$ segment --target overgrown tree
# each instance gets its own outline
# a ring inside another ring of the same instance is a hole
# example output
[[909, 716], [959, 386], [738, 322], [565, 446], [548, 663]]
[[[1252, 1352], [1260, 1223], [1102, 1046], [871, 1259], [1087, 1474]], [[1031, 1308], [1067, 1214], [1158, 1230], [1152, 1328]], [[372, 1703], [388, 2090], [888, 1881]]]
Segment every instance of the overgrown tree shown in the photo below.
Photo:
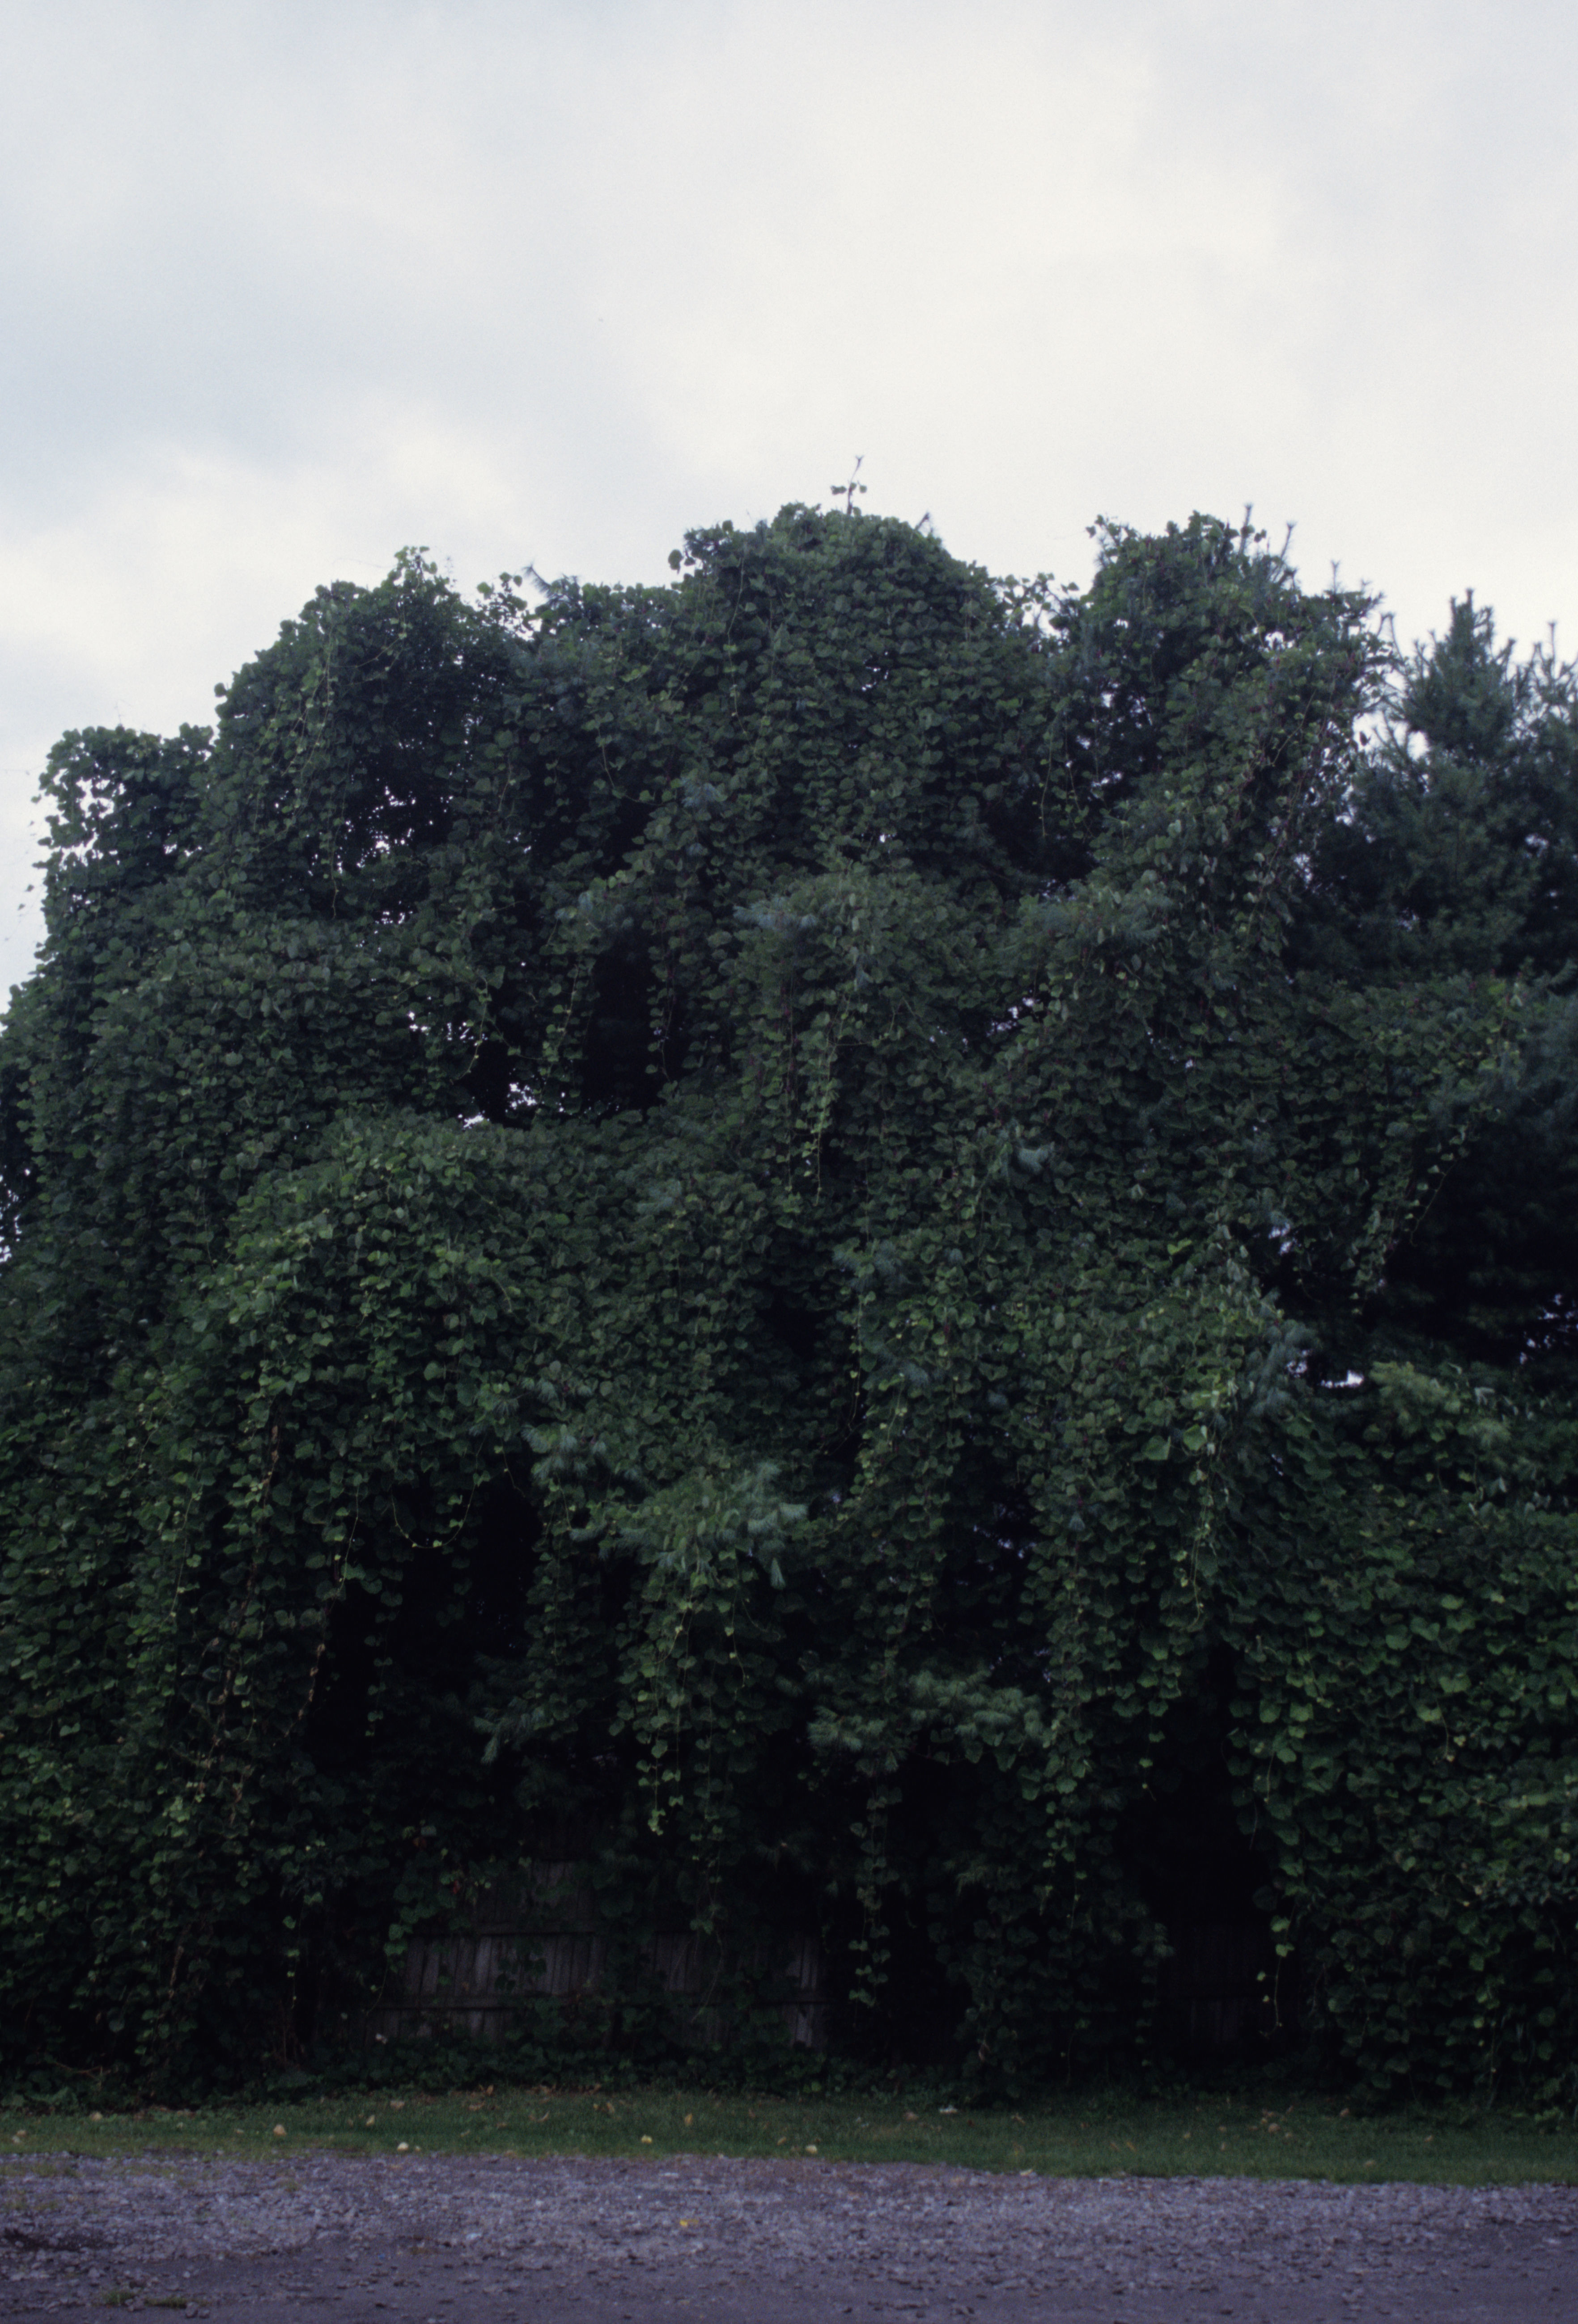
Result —
[[1000, 2086], [1152, 2040], [1167, 1929], [1156, 1854], [1191, 1766], [1225, 1753], [1306, 2023], [1378, 2080], [1560, 2079], [1572, 2047], [1574, 1533], [1569, 1504], [1573, 678], [1546, 655], [1518, 665], [1474, 607], [1401, 670], [1360, 596], [1307, 592], [1259, 536], [1202, 518], [1152, 539], [1106, 527], [1088, 591], [998, 583], [898, 523], [790, 507], [770, 526], [692, 534], [672, 588], [455, 591], [416, 556], [375, 590], [325, 589], [224, 692], [214, 733], [70, 734], [51, 758], [46, 947], [0, 1038], [8, 1253], [1, 1276], [0, 1987], [18, 2053], [132, 2061], [142, 2073], [239, 2072], [373, 1988], [388, 1953], [572, 1826], [630, 1937], [678, 1908], [743, 1958], [760, 1931], [817, 1914], [848, 1987], [843, 2041], [895, 2042], [923, 1996]]

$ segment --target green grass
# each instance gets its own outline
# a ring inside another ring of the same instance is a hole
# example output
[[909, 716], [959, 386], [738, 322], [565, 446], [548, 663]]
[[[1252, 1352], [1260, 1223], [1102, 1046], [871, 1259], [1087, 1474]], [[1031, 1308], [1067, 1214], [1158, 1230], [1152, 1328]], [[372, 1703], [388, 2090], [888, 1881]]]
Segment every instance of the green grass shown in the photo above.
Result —
[[1328, 2179], [1354, 2184], [1395, 2180], [1451, 2183], [1578, 2182], [1578, 2129], [1501, 2111], [1451, 2115], [1413, 2110], [1355, 2116], [1333, 2100], [1298, 2095], [1278, 2106], [1264, 2095], [1147, 2100], [1098, 2098], [1013, 2109], [940, 2111], [936, 2102], [885, 2097], [761, 2098], [660, 2090], [499, 2087], [433, 2095], [413, 2089], [255, 2106], [103, 2114], [0, 2111], [0, 2153], [106, 2155], [191, 2150], [284, 2161], [309, 2150], [387, 2157], [416, 2153], [604, 2155], [650, 2160], [694, 2153], [828, 2162], [909, 2162], [1011, 2173], [1067, 2176], [1198, 2174]]

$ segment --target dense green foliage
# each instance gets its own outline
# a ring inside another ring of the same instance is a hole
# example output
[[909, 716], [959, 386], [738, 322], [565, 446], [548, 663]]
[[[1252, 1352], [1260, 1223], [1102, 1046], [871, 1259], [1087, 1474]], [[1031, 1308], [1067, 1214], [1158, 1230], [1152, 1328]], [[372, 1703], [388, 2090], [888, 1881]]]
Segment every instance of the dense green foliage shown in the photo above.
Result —
[[1573, 677], [1545, 655], [1519, 663], [1471, 603], [1406, 667], [1355, 595], [1309, 593], [1258, 537], [1202, 519], [1155, 539], [1109, 530], [1088, 591], [1000, 586], [898, 523], [790, 508], [771, 526], [697, 533], [671, 589], [457, 593], [416, 557], [376, 589], [326, 588], [225, 691], [214, 733], [70, 734], [51, 759], [46, 948], [0, 1039], [7, 1255], [0, 1282], [0, 2023], [17, 2051], [189, 2076], [286, 2052], [374, 1988], [391, 1948], [463, 1911], [475, 1883], [551, 1847], [588, 1853], [620, 1927], [697, 1923], [746, 1957], [762, 1929], [821, 1925], [847, 1993], [841, 2039], [879, 2048], [941, 2011], [983, 2076], [1012, 2086], [1156, 2040], [1169, 1861], [1201, 1771], [1225, 1766], [1273, 1910], [1289, 2014], [1380, 2083], [1564, 2082], [1573, 2046], [1578, 1578], [1572, 1508], [1577, 800]]

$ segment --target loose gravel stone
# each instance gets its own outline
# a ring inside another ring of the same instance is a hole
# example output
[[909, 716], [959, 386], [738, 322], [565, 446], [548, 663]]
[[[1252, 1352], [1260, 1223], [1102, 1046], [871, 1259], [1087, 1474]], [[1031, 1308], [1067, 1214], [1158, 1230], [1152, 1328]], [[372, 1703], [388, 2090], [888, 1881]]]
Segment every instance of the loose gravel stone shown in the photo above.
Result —
[[986, 2324], [1474, 2324], [1578, 2316], [1578, 2192], [1548, 2186], [1480, 2189], [1213, 2179], [1030, 2179], [909, 2164], [862, 2165], [687, 2158], [646, 2162], [306, 2154], [263, 2163], [152, 2153], [140, 2158], [0, 2157], [0, 2319], [176, 2307], [231, 2324], [293, 2324], [305, 2315], [357, 2324], [591, 2324], [669, 2318], [702, 2324], [897, 2324], [977, 2317]]

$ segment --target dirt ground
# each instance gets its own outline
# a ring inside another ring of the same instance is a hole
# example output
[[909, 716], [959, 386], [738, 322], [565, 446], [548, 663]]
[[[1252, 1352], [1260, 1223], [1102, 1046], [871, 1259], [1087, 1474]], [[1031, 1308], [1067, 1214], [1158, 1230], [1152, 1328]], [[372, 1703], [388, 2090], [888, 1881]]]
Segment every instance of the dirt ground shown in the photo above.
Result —
[[853, 2165], [678, 2158], [651, 2162], [316, 2154], [260, 2163], [200, 2156], [0, 2158], [0, 2319], [180, 2310], [225, 2324], [295, 2324], [303, 2316], [358, 2324], [636, 2324], [649, 2319], [709, 2324], [881, 2324], [976, 2318], [1009, 2324], [1308, 2324], [1391, 2318], [1402, 2324], [1472, 2324], [1578, 2317], [1578, 2190], [1551, 2187], [1473, 2189], [1218, 2179], [1030, 2179], [916, 2165]]

